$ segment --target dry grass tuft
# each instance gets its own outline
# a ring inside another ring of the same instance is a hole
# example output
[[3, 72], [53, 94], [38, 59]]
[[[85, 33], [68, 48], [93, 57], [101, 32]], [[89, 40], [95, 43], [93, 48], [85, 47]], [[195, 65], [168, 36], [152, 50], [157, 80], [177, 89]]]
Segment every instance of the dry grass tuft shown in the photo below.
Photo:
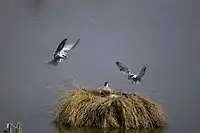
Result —
[[114, 92], [101, 91], [96, 89], [90, 89], [80, 88], [69, 91], [66, 92], [59, 102], [58, 108], [58, 112], [56, 115], [55, 122], [58, 124], [62, 124], [70, 126], [81, 127], [85, 127], [90, 126], [88, 127], [107, 128], [123, 128], [127, 129], [131, 128], [138, 129], [145, 128], [152, 129], [164, 126], [166, 123], [166, 117], [163, 110], [159, 105], [147, 98], [139, 94], [134, 93]]

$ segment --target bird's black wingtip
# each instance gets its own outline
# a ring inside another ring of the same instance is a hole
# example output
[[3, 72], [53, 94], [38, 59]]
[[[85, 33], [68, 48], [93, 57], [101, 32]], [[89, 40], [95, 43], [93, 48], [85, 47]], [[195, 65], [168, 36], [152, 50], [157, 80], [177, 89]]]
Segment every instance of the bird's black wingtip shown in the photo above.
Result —
[[147, 69], [148, 66], [146, 65], [144, 65], [143, 68]]
[[121, 62], [117, 61], [116, 60], [116, 65], [119, 66], [123, 66], [123, 64]]
[[146, 64], [142, 64], [142, 68], [145, 69], [149, 68], [148, 67], [148, 65]]
[[67, 37], [63, 39], [62, 42], [65, 42], [69, 39]]
[[80, 40], [80, 38], [78, 38], [76, 42], [76, 44], [78, 44]]

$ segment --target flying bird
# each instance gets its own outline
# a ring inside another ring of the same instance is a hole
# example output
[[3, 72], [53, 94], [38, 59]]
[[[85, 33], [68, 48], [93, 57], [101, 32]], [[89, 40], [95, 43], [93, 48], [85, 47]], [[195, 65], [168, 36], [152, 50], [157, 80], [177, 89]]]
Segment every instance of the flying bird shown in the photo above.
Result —
[[55, 66], [59, 64], [57, 63], [61, 63], [63, 60], [68, 59], [67, 54], [73, 49], [74, 49], [79, 42], [80, 41], [80, 37], [79, 40], [78, 38], [75, 44], [66, 44], [66, 43], [68, 39], [69, 38], [65, 38], [65, 40], [64, 38], [58, 46], [55, 52], [54, 51], [54, 56], [52, 60], [49, 62], [47, 63], [50, 64], [51, 64]]
[[132, 84], [135, 83], [135, 84], [139, 84], [141, 81], [141, 80], [143, 77], [146, 71], [147, 67], [148, 66], [143, 66], [138, 74], [135, 74], [131, 73], [130, 69], [125, 66], [125, 65], [120, 62], [116, 62], [117, 67], [119, 68], [120, 72], [126, 75], [127, 77], [128, 75], [128, 80], [132, 80]]

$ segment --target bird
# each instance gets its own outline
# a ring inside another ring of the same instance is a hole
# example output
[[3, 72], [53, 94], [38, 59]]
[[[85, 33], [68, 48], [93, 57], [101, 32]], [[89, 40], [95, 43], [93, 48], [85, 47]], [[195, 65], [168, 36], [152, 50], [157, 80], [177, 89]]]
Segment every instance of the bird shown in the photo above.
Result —
[[110, 89], [109, 85], [107, 81], [104, 83], [104, 85], [103, 89], [109, 91], [111, 91], [111, 87]]
[[145, 74], [146, 72], [147, 66], [145, 65], [143, 66], [138, 74], [133, 74], [130, 70], [129, 68], [128, 68], [122, 63], [118, 61], [116, 61], [116, 64], [119, 69], [121, 73], [126, 74], [124, 75], [128, 76], [128, 80], [132, 80], [132, 84], [135, 83], [133, 84], [138, 84], [142, 81], [141, 80]]
[[62, 40], [58, 46], [54, 53], [53, 59], [47, 63], [55, 66], [62, 62], [63, 60], [68, 59], [67, 55], [70, 51], [76, 47], [80, 40], [80, 38], [78, 38], [75, 44], [67, 44], [66, 46], [66, 43], [68, 39], [69, 38], [66, 38]]
[[16, 126], [9, 122], [7, 122], [6, 125], [6, 130], [5, 128], [4, 133], [11, 133], [13, 127], [16, 131], [19, 130], [17, 124]]
[[4, 131], [5, 133], [9, 133], [9, 131], [11, 127], [10, 128], [11, 124], [9, 123], [6, 124], [6, 129]]
[[107, 91], [111, 91], [111, 87], [110, 89], [108, 82], [106, 80], [104, 83], [104, 86], [103, 86], [98, 89], [106, 90]]

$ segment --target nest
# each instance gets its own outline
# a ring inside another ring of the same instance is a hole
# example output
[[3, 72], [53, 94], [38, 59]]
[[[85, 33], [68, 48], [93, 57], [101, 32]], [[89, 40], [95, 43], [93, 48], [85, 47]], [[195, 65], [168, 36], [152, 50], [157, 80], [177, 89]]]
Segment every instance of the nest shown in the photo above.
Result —
[[79, 127], [81, 128], [73, 127], [69, 127], [63, 126], [58, 124], [57, 126], [56, 124], [56, 129], [57, 129], [59, 133], [80, 133], [78, 132], [83, 133], [163, 133], [164, 129], [163, 128], [151, 129], [131, 129], [127, 130], [121, 129], [111, 129], [107, 128], [101, 129], [86, 127]]
[[94, 89], [88, 89], [82, 88], [80, 89], [74, 89], [70, 91], [67, 91], [61, 99], [58, 106], [58, 111], [56, 115], [55, 122], [59, 124], [76, 127], [85, 127], [108, 128], [141, 129], [141, 128], [152, 129], [162, 127], [166, 124], [166, 117], [163, 110], [158, 104], [143, 96], [139, 94], [134, 93], [116, 92], [111, 92], [102, 90]]

